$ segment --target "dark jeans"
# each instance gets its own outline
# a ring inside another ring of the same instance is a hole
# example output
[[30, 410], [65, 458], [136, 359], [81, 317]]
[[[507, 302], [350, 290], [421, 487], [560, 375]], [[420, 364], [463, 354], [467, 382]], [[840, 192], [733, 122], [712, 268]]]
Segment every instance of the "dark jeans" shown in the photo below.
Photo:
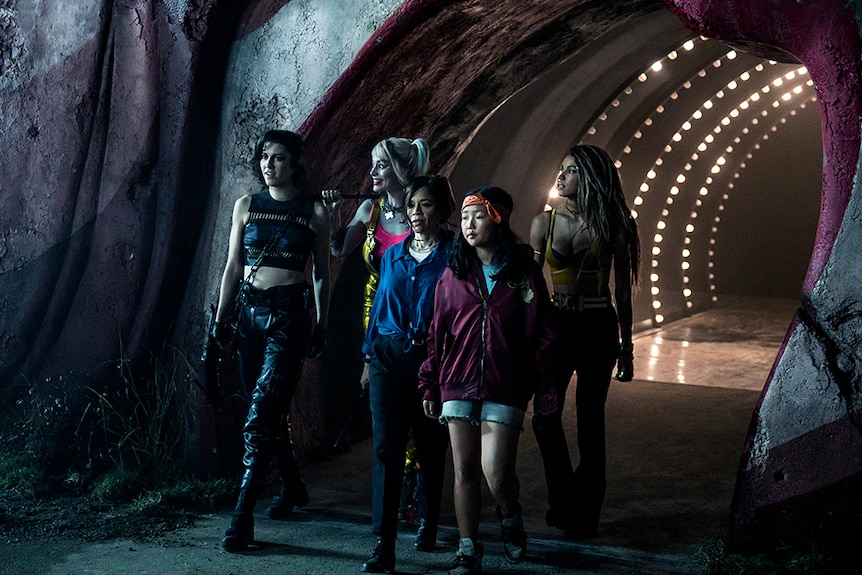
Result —
[[418, 511], [420, 517], [433, 524], [437, 524], [440, 512], [448, 437], [447, 428], [435, 420], [425, 417], [417, 389], [418, 370], [426, 354], [424, 346], [405, 351], [403, 342], [379, 335], [373, 343], [373, 353], [369, 371], [373, 442], [372, 471], [373, 492], [372, 503], [372, 530], [375, 535], [396, 538], [401, 488], [405, 465], [405, 451], [411, 426], [419, 464]]
[[247, 287], [242, 294], [243, 301], [238, 318], [239, 346], [239, 360], [243, 391], [249, 404], [249, 410], [243, 429], [245, 451], [243, 459], [245, 471], [241, 488], [259, 493], [274, 462], [286, 489], [298, 489], [302, 482], [290, 439], [289, 415], [292, 399], [300, 378], [311, 330], [311, 319], [307, 308], [309, 287], [306, 283], [287, 286], [281, 286], [263, 291]]
[[545, 416], [534, 414], [532, 424], [544, 465], [547, 485], [549, 506], [562, 514], [569, 529], [587, 532], [595, 530], [598, 524], [606, 489], [605, 406], [613, 370], [620, 349], [617, 317], [613, 307], [580, 311], [563, 311], [555, 309], [556, 330], [560, 339], [558, 356], [560, 397], [564, 397], [572, 373], [576, 371], [576, 406], [579, 459], [577, 468], [573, 471], [562, 421], [563, 400], [555, 413]]

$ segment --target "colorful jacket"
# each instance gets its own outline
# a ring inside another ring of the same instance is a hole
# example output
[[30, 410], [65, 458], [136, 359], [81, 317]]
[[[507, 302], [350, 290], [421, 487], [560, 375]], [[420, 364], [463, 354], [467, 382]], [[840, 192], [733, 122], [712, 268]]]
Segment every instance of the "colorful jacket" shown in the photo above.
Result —
[[427, 358], [419, 370], [419, 387], [424, 399], [438, 402], [458, 399], [485, 400], [524, 409], [536, 393], [534, 408], [540, 413], [550, 413], [556, 408], [558, 400], [553, 374], [554, 337], [551, 326], [551, 304], [546, 284], [538, 264], [525, 258], [523, 269], [498, 280], [489, 297], [482, 271], [476, 265], [464, 279], [458, 280], [450, 267], [445, 270], [437, 285], [434, 302], [434, 314], [429, 331]]

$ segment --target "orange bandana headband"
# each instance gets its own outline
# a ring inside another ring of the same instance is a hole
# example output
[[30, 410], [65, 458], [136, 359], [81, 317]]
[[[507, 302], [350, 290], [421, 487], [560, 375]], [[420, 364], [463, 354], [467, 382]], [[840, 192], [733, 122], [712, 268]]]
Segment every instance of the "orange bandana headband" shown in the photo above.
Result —
[[508, 221], [511, 214], [510, 210], [502, 206], [496, 205], [496, 206], [489, 201], [481, 194], [473, 194], [465, 197], [461, 207], [462, 210], [467, 207], [473, 205], [484, 205], [491, 220], [498, 224], [503, 220]]

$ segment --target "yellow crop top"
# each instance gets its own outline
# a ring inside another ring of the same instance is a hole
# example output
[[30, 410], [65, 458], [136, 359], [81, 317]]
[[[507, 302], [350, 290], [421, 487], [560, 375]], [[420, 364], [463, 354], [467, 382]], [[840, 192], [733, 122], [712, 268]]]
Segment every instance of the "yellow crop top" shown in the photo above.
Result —
[[612, 265], [612, 249], [597, 235], [589, 247], [571, 256], [562, 256], [552, 248], [556, 208], [550, 213], [545, 256], [549, 266], [553, 286], [576, 286], [580, 295], [604, 295], [609, 293], [609, 281]]

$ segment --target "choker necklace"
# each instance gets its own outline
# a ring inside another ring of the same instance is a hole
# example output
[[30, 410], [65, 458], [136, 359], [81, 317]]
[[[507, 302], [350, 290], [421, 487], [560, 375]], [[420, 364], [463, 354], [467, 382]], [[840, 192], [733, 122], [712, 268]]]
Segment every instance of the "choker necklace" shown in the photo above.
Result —
[[416, 239], [414, 238], [411, 243], [411, 249], [417, 252], [426, 252], [430, 251], [434, 249], [438, 243], [438, 240], [436, 240], [432, 243], [423, 247], [419, 247]]
[[564, 206], [569, 213], [573, 216], [580, 216], [580, 212], [578, 211], [573, 211], [569, 206], [567, 202], [564, 205]]
[[406, 224], [406, 220], [404, 219], [403, 210], [402, 211], [403, 206], [396, 207], [389, 203], [387, 195], [383, 197], [381, 208], [384, 213], [384, 217], [388, 220], [393, 219], [398, 213], [399, 219], [399, 223]]

